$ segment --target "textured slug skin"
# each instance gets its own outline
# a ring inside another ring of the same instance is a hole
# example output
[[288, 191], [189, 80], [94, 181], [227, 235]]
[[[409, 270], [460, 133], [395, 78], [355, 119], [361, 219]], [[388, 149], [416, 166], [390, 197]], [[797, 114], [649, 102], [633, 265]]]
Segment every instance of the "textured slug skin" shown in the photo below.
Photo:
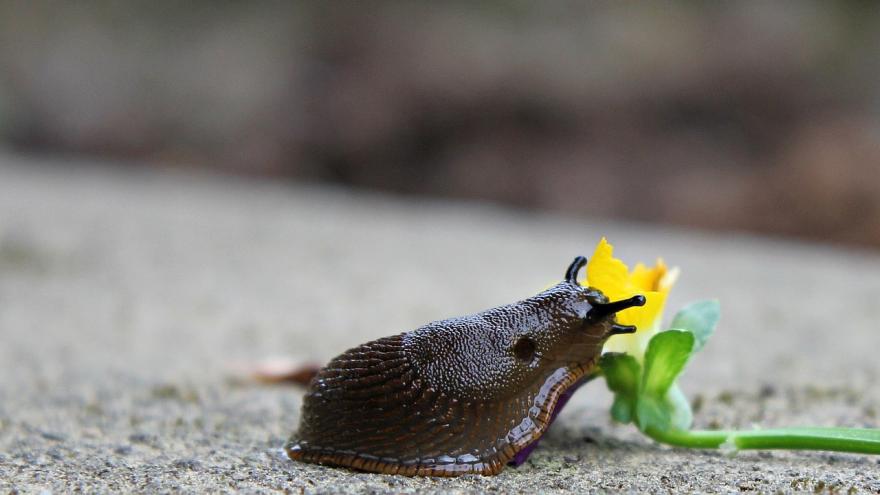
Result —
[[349, 350], [332, 360], [311, 383], [304, 401], [299, 429], [286, 446], [290, 459], [389, 474], [451, 476], [472, 473], [488, 475], [498, 474], [515, 454], [545, 433], [561, 393], [593, 369], [613, 322], [613, 315], [590, 325], [584, 319], [592, 304], [608, 302], [600, 292], [565, 281], [529, 299], [472, 315], [434, 322], [413, 331], [373, 341]]

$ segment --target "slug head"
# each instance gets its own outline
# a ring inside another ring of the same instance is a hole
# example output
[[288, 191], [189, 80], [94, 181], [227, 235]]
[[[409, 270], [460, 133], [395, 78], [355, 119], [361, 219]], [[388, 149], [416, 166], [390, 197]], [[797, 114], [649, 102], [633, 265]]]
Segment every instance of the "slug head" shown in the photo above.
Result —
[[[611, 323], [608, 336], [622, 334], [633, 333], [637, 330], [635, 326], [629, 325], [619, 325], [613, 321], [613, 316], [619, 311], [633, 307], [645, 306], [646, 298], [642, 295], [636, 295], [627, 299], [611, 302], [599, 290], [587, 288], [587, 298], [591, 305], [591, 309], [586, 313], [585, 324], [601, 324], [605, 321]], [[579, 286], [576, 280], [577, 274], [588, 261], [584, 256], [577, 256], [566, 271], [566, 281], [572, 285]]]
[[569, 266], [562, 282], [530, 298], [511, 304], [491, 309], [475, 315], [434, 322], [406, 335], [408, 347], [419, 374], [433, 388], [467, 399], [492, 399], [516, 396], [534, 384], [542, 383], [560, 367], [592, 366], [600, 354], [605, 341], [612, 335], [635, 332], [635, 327], [618, 325], [613, 317], [617, 311], [645, 304], [645, 298], [639, 295], [625, 300], [611, 302], [598, 289], [580, 286], [575, 278], [587, 259], [579, 256]]

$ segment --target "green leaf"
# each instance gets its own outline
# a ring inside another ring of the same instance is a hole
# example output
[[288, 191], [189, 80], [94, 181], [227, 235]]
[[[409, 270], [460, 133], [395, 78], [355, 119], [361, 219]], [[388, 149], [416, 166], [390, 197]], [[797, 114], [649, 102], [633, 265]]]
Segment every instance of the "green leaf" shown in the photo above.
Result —
[[687, 430], [691, 427], [693, 419], [693, 413], [689, 402], [686, 397], [677, 384], [674, 383], [666, 394], [666, 406], [671, 410], [669, 427], [679, 430]]
[[686, 364], [694, 348], [695, 338], [693, 334], [689, 332], [676, 330], [668, 330], [657, 334], [651, 339], [646, 350], [640, 395], [646, 395], [658, 399], [664, 399], [674, 381]]
[[668, 430], [671, 422], [671, 408], [667, 405], [662, 397], [643, 394], [639, 395], [636, 410], [636, 420], [640, 430], [644, 432], [650, 428], [662, 431]]
[[600, 359], [600, 366], [606, 378], [606, 381], [610, 390], [617, 393], [623, 393], [634, 398], [637, 392], [640, 379], [640, 375], [641, 367], [635, 358], [627, 354], [621, 353], [604, 353]]
[[675, 430], [685, 431], [689, 429], [692, 423], [692, 411], [689, 403], [677, 384], [673, 384], [664, 397], [643, 394], [639, 395], [636, 410], [637, 421], [639, 428], [643, 431], [652, 428], [662, 431]]
[[670, 328], [691, 332], [695, 338], [695, 342], [693, 352], [700, 351], [714, 331], [720, 316], [720, 305], [718, 300], [705, 300], [695, 302], [686, 306], [676, 314], [671, 324]]
[[625, 424], [632, 422], [635, 411], [635, 405], [634, 401], [622, 395], [616, 395], [611, 409], [611, 416], [616, 421]]
[[641, 367], [634, 357], [620, 353], [606, 353], [600, 359], [599, 365], [606, 379], [607, 386], [615, 395], [615, 400], [610, 412], [614, 419], [622, 423], [630, 423], [634, 417], [640, 379]]

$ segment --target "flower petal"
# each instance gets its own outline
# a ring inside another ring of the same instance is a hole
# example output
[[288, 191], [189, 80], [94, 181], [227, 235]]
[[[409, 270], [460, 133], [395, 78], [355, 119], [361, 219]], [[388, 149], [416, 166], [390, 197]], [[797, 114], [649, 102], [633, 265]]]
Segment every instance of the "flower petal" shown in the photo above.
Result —
[[652, 267], [639, 263], [631, 273], [625, 264], [613, 256], [613, 246], [603, 237], [597, 246], [595, 251], [587, 266], [587, 285], [600, 290], [611, 300], [620, 300], [640, 293], [646, 297], [646, 304], [641, 307], [633, 307], [617, 313], [616, 318], [619, 323], [626, 325], [634, 325], [638, 328], [636, 334], [619, 335], [612, 337], [605, 345], [605, 352], [625, 352], [641, 360], [650, 339], [658, 331], [668, 293], [678, 276], [678, 268], [669, 269], [662, 259], [658, 259], [656, 265]]
[[653, 291], [659, 290], [660, 282], [667, 272], [667, 267], [662, 259], [658, 258], [657, 263], [654, 267], [646, 267], [643, 263], [638, 263], [630, 276], [630, 280], [635, 287], [642, 290]]
[[600, 290], [611, 300], [617, 300], [629, 297], [633, 295], [628, 289], [629, 281], [628, 267], [620, 260], [613, 257], [613, 247], [603, 236], [587, 264], [587, 285]]

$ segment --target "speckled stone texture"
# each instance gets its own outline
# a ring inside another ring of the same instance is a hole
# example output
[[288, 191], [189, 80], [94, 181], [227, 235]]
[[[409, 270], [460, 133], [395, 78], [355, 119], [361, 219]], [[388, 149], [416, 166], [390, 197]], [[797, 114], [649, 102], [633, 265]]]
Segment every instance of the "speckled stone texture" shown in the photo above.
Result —
[[70, 160], [0, 154], [0, 492], [223, 492], [529, 492], [651, 491], [880, 492], [880, 457], [819, 453], [744, 452], [735, 456], [660, 447], [628, 426], [612, 425], [607, 412], [611, 398], [600, 380], [581, 388], [527, 463], [496, 476], [440, 479], [377, 475], [291, 462], [283, 456], [282, 445], [297, 425], [302, 391], [291, 387], [262, 385], [241, 379], [234, 366], [280, 355], [322, 362], [357, 344], [446, 317], [473, 312], [526, 297], [557, 281], [574, 254], [590, 254], [599, 236], [608, 235], [625, 261], [651, 260], [659, 254], [683, 271], [669, 303], [672, 309], [695, 298], [720, 297], [724, 316], [715, 336], [687, 370], [681, 386], [695, 404], [697, 427], [736, 427], [804, 425], [880, 426], [880, 255], [758, 238], [515, 212], [479, 204], [400, 199], [328, 188], [143, 171]]

